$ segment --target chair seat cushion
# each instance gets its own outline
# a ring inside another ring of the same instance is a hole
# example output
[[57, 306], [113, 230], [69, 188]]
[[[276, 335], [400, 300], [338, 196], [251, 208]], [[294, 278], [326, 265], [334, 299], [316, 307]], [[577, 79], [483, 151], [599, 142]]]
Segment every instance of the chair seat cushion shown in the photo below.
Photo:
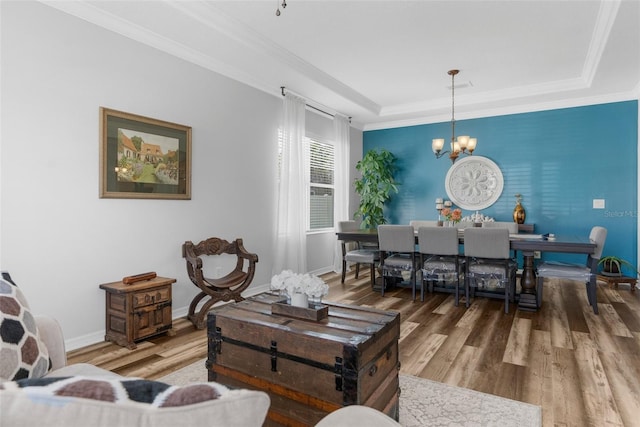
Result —
[[537, 273], [538, 277], [554, 277], [568, 279], [589, 281], [592, 274], [589, 268], [583, 265], [548, 261], [540, 264], [537, 268]]
[[350, 251], [345, 254], [345, 260], [350, 262], [365, 263], [373, 263], [379, 259], [379, 251], [375, 250], [367, 249], [359, 249], [357, 250]]
[[390, 267], [389, 268], [397, 269], [412, 270], [413, 268], [413, 260], [411, 256], [407, 254], [394, 254], [384, 259], [384, 268]]
[[[493, 262], [489, 260], [482, 260], [470, 263], [468, 270], [471, 275], [476, 276], [480, 275], [485, 276], [489, 276], [493, 278], [500, 278], [500, 279], [505, 277], [505, 266], [504, 262]], [[516, 262], [510, 261], [508, 265], [508, 276], [510, 276], [514, 273], [517, 268]]]
[[455, 259], [450, 257], [442, 256], [433, 256], [424, 261], [422, 268], [426, 274], [431, 273], [438, 273], [454, 271], [456, 270], [456, 266]]

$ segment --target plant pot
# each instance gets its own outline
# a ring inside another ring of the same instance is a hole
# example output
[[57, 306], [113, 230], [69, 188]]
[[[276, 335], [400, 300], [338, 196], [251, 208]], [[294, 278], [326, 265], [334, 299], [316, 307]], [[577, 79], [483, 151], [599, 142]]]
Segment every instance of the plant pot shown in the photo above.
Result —
[[612, 277], [618, 277], [622, 276], [620, 262], [616, 260], [604, 260], [602, 264], [603, 265], [603, 269], [601, 272], [602, 275]]
[[291, 305], [297, 307], [302, 307], [307, 308], [308, 306], [308, 297], [306, 294], [302, 293], [294, 293], [291, 297]]

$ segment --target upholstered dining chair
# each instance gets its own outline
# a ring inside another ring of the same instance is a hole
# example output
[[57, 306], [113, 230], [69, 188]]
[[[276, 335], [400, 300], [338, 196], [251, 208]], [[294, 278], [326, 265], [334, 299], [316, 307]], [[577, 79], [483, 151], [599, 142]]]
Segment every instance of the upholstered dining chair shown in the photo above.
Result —
[[[461, 266], [459, 252], [459, 245], [458, 230], [453, 227], [420, 227], [418, 230], [418, 242], [420, 258], [420, 265], [422, 269], [421, 292], [421, 301], [424, 301], [424, 286], [426, 282], [429, 287], [429, 292], [437, 291], [452, 292], [455, 294], [455, 305], [458, 306], [459, 302]], [[447, 282], [453, 282], [453, 286], [447, 286]]]
[[[370, 264], [371, 287], [375, 286], [375, 273], [376, 265], [379, 259], [379, 251], [377, 246], [371, 246], [363, 247], [360, 242], [354, 241], [352, 242], [341, 240], [342, 256], [342, 268], [341, 283], [344, 284], [347, 267], [347, 263], [355, 263], [355, 277], [357, 280], [359, 276], [360, 264]], [[355, 231], [359, 229], [359, 224], [354, 221], [340, 221], [338, 224], [339, 231]]]
[[437, 227], [438, 225], [438, 221], [432, 220], [410, 220], [409, 224], [414, 228], [414, 232], [417, 232], [420, 227]]
[[[507, 228], [510, 234], [518, 234], [519, 230], [518, 228], [518, 224], [514, 222], [500, 221], [488, 221], [482, 223], [482, 227], [489, 228]], [[517, 261], [518, 256], [517, 251], [513, 250], [512, 255], [513, 259]]]
[[482, 223], [482, 227], [489, 228], [506, 228], [508, 229], [510, 234], [517, 234], [518, 232], [518, 224], [514, 222], [500, 221], [487, 221], [489, 222], [484, 222]]
[[510, 258], [510, 242], [508, 229], [500, 227], [492, 228], [478, 227], [480, 228], [467, 228], [464, 232], [465, 278], [465, 286], [466, 306], [469, 307], [471, 296], [481, 296], [504, 299], [505, 303], [505, 313], [509, 313], [509, 302], [515, 300], [515, 290], [517, 265], [514, 260]]
[[416, 268], [415, 235], [412, 225], [392, 225], [386, 224], [378, 226], [378, 236], [380, 255], [380, 264], [383, 277], [383, 282], [381, 288], [381, 295], [384, 296], [385, 289], [389, 276], [406, 282], [407, 279], [406, 275], [408, 272], [410, 281], [412, 285], [412, 296], [414, 301], [416, 296]]
[[553, 277], [565, 280], [580, 281], [584, 282], [586, 286], [588, 301], [592, 308], [594, 313], [598, 315], [597, 298], [597, 265], [602, 254], [607, 235], [607, 229], [600, 226], [594, 226], [591, 230], [589, 237], [590, 241], [596, 244], [595, 252], [587, 256], [586, 265], [572, 264], [550, 261], [539, 264], [537, 268], [537, 306], [540, 307], [542, 302], [542, 294], [544, 279]]

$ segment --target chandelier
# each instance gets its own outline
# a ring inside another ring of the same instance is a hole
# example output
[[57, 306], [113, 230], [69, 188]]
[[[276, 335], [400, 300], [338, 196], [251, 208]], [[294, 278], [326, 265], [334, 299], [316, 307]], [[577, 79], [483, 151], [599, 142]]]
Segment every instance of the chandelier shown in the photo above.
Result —
[[466, 136], [461, 136], [455, 137], [454, 96], [454, 80], [459, 71], [459, 70], [448, 70], [448, 75], [450, 75], [452, 80], [451, 86], [452, 100], [451, 136], [450, 150], [442, 151], [444, 146], [445, 138], [432, 139], [432, 149], [437, 159], [448, 153], [453, 164], [460, 154], [472, 155], [472, 154], [476, 147], [477, 139]]

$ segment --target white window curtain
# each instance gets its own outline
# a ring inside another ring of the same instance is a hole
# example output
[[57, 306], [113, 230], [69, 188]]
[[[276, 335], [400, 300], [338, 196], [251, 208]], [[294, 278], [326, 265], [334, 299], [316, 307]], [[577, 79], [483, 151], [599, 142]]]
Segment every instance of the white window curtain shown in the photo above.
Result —
[[[350, 126], [347, 117], [336, 114], [333, 119], [335, 135], [334, 181], [334, 214], [335, 230], [338, 231], [338, 223], [350, 219], [348, 208], [350, 183], [349, 184], [350, 144]], [[338, 273], [342, 273], [342, 254], [340, 242], [336, 239], [334, 254], [334, 271]]]
[[304, 148], [303, 143], [305, 135], [305, 116], [306, 100], [290, 93], [286, 93], [284, 97], [284, 112], [283, 139], [280, 163], [280, 174], [276, 220], [276, 234], [272, 272], [275, 276], [284, 270], [291, 270], [296, 273], [307, 273], [307, 267], [305, 193], [305, 175]]

